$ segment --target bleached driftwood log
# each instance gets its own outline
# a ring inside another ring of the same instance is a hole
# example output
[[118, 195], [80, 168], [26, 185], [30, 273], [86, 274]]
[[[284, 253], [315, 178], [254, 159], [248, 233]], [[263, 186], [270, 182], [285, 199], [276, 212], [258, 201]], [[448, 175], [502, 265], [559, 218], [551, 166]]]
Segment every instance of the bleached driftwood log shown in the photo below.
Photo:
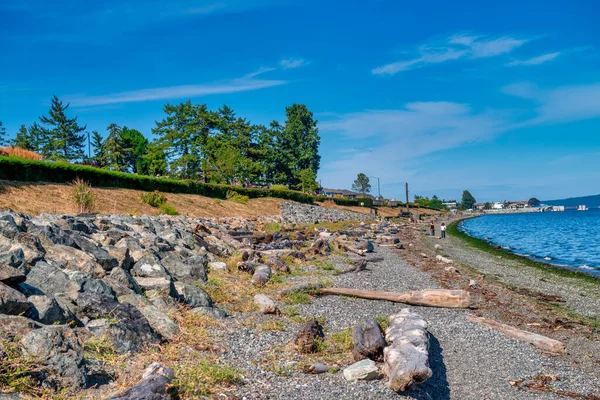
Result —
[[259, 286], [265, 285], [269, 280], [271, 275], [271, 269], [268, 265], [260, 264], [256, 266], [255, 271], [251, 279], [253, 284]]
[[388, 387], [396, 392], [402, 392], [411, 386], [424, 382], [433, 375], [429, 365], [429, 334], [426, 329], [427, 324], [423, 317], [404, 308], [400, 313], [390, 316], [389, 320], [390, 324], [386, 330], [386, 341], [392, 344], [384, 349], [384, 361], [383, 372], [389, 378]]
[[355, 361], [360, 361], [367, 358], [376, 361], [382, 361], [384, 348], [386, 343], [382, 335], [381, 329], [375, 319], [367, 320], [364, 325], [358, 325], [353, 328], [352, 335], [354, 345], [353, 350], [353, 357]]
[[318, 291], [322, 294], [341, 295], [376, 300], [384, 300], [415, 305], [436, 307], [453, 308], [468, 308], [470, 305], [470, 298], [469, 293], [463, 290], [447, 290], [441, 289], [433, 290], [411, 291], [402, 293], [371, 290], [364, 290], [344, 288], [323, 288]]
[[254, 295], [254, 303], [258, 305], [260, 310], [264, 314], [279, 314], [279, 309], [275, 301], [271, 299], [265, 295], [261, 294]]
[[470, 321], [478, 323], [497, 330], [504, 333], [510, 337], [530, 343], [535, 347], [541, 350], [556, 354], [563, 353], [566, 351], [564, 344], [557, 340], [549, 338], [545, 336], [522, 330], [487, 318], [470, 315], [466, 318]]
[[356, 258], [350, 261], [350, 265], [340, 272], [340, 274], [363, 271], [366, 270], [367, 262], [368, 261], [364, 258]]

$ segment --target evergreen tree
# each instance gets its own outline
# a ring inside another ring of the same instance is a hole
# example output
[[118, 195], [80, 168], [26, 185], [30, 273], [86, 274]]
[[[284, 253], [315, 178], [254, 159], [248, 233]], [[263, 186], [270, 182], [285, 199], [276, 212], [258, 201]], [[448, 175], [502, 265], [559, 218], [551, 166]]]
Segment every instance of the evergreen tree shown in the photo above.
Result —
[[102, 152], [103, 146], [103, 137], [99, 132], [94, 130], [92, 132], [91, 145], [93, 149], [93, 155], [92, 159], [98, 166], [103, 167], [102, 162], [103, 156]]
[[363, 173], [359, 173], [356, 180], [353, 182], [352, 189], [353, 190], [361, 193], [364, 198], [366, 192], [367, 193], [370, 192], [371, 187], [370, 183], [370, 179]]
[[34, 138], [30, 132], [24, 124], [22, 124], [14, 139], [12, 140], [11, 144], [12, 146], [32, 151], [38, 150]]
[[318, 187], [316, 180], [317, 177], [315, 172], [309, 168], [305, 168], [299, 172], [301, 191], [306, 192], [315, 192]]
[[157, 142], [150, 142], [148, 145], [140, 163], [140, 173], [145, 175], [154, 176], [163, 176], [167, 174], [168, 168], [167, 157], [164, 148], [164, 146]]
[[534, 197], [533, 197], [528, 200], [528, 205], [531, 207], [539, 207], [541, 202], [540, 201], [540, 200]]
[[117, 171], [122, 171], [126, 170], [125, 156], [120, 136], [122, 128], [113, 123], [107, 127], [108, 135], [102, 144], [101, 157], [101, 165], [105, 168]]
[[49, 116], [40, 116], [40, 121], [44, 126], [40, 127], [41, 139], [41, 149], [47, 158], [58, 160], [72, 160], [82, 158], [84, 155], [85, 135], [80, 133], [86, 129], [86, 126], [80, 127], [77, 122], [77, 117], [71, 118], [67, 118], [65, 112], [68, 108], [69, 104], [65, 105], [59, 100], [57, 96], [53, 96], [49, 112]]
[[475, 199], [468, 190], [464, 190], [462, 196], [462, 203], [461, 205], [462, 209], [472, 209], [477, 201]]
[[142, 158], [146, 151], [148, 144], [148, 140], [139, 131], [125, 127], [124, 126], [120, 134], [121, 144], [123, 148], [124, 160], [127, 170], [139, 174], [143, 168], [143, 160]]
[[5, 138], [6, 130], [4, 126], [3, 128], [3, 124], [1, 120], [0, 122], [0, 147], [5, 146], [7, 143]]

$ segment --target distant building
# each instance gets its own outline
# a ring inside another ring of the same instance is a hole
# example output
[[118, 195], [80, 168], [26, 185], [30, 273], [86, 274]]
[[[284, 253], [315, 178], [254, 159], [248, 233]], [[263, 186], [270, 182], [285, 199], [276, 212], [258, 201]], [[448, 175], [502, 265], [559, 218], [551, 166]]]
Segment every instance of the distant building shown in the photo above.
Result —
[[457, 207], [457, 202], [444, 202], [443, 204], [449, 209], [456, 209]]
[[339, 197], [343, 197], [351, 199], [362, 198], [373, 198], [373, 196], [366, 194], [364, 196], [360, 193], [342, 189], [330, 189], [321, 187], [317, 189], [317, 194], [325, 196], [330, 198]]
[[495, 202], [494, 204], [493, 202], [492, 209], [504, 209], [505, 207], [504, 203], [502, 202]]

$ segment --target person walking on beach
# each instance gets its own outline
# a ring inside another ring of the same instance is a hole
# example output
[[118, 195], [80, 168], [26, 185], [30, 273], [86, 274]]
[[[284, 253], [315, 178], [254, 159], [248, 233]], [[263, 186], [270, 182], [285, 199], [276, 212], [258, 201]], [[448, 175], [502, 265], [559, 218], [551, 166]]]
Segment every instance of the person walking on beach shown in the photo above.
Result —
[[446, 238], [446, 227], [445, 223], [442, 223], [441, 226], [441, 239]]
[[430, 221], [430, 226], [431, 236], [435, 236], [435, 225], [433, 220]]

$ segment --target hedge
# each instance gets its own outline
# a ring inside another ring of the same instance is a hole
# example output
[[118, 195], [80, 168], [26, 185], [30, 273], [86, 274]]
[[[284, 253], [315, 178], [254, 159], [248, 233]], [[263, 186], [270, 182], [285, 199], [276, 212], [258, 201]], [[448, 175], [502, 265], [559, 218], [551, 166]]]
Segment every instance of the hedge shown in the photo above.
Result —
[[361, 203], [363, 203], [362, 206], [369, 207], [373, 206], [373, 199], [369, 198], [357, 198], [355, 199], [341, 198], [336, 197], [332, 199], [337, 205], [348, 206], [361, 206]]
[[231, 190], [251, 198], [272, 197], [285, 199], [310, 204], [314, 202], [314, 196], [297, 191], [287, 190], [278, 190], [247, 188], [238, 186], [203, 183], [191, 180], [180, 180], [165, 178], [160, 178], [106, 170], [89, 166], [57, 162], [31, 160], [8, 156], [0, 156], [0, 179], [7, 180], [35, 182], [46, 182], [69, 183], [77, 178], [86, 179], [92, 186], [99, 187], [122, 188], [146, 191], [158, 190], [162, 192], [175, 193], [197, 194], [202, 196], [225, 199], [227, 192]]

